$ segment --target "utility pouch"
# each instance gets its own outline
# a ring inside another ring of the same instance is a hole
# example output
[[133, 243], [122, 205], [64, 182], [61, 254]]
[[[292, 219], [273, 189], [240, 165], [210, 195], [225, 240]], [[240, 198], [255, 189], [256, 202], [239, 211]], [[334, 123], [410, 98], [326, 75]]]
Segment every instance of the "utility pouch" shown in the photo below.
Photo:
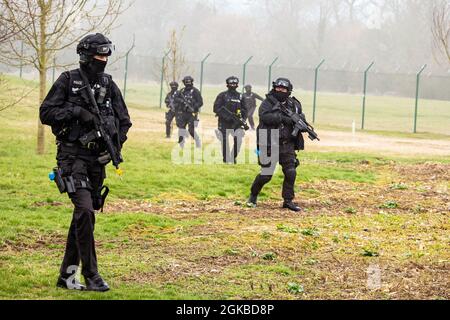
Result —
[[72, 176], [63, 177], [62, 175], [62, 171], [59, 167], [55, 167], [51, 173], [49, 174], [49, 178], [50, 180], [55, 182], [61, 194], [66, 192], [70, 195], [76, 192], [76, 189], [75, 182]]
[[106, 154], [103, 154], [97, 159], [99, 163], [99, 164], [103, 165], [107, 165], [111, 160], [111, 157], [109, 153], [104, 153]]
[[80, 143], [84, 146], [86, 146], [91, 142], [92, 142], [101, 137], [101, 136], [100, 132], [96, 130], [93, 130], [91, 131], [79, 138]]
[[64, 177], [63, 180], [65, 184], [66, 190], [69, 195], [75, 193], [76, 191], [75, 181], [74, 180], [72, 176], [66, 176], [68, 177]]

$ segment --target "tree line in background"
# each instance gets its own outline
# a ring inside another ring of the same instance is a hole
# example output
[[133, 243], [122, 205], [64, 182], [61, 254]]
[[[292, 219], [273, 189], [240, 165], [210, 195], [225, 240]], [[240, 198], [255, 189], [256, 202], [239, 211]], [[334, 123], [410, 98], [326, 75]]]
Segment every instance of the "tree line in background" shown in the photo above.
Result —
[[[186, 56], [190, 60], [200, 60], [209, 52], [213, 53], [212, 60], [230, 63], [241, 63], [248, 57], [257, 54], [260, 61], [253, 62], [264, 64], [273, 60], [275, 56], [280, 56], [280, 63], [287, 65], [316, 65], [323, 57], [332, 65], [340, 66], [344, 69], [356, 69], [375, 60], [385, 68], [384, 72], [395, 71], [407, 72], [416, 69], [425, 63], [429, 64], [429, 70], [438, 73], [448, 69], [450, 61], [441, 53], [443, 42], [433, 40], [434, 28], [433, 17], [436, 11], [441, 11], [449, 6], [449, 0], [250, 0], [242, 0], [239, 4], [233, 0], [214, 1], [174, 0], [166, 0], [162, 6], [155, 0], [136, 0], [132, 8], [118, 19], [123, 27], [114, 30], [112, 34], [118, 43], [131, 33], [136, 33], [137, 45], [135, 53], [148, 56], [162, 56], [165, 49], [164, 45], [173, 29], [179, 30], [186, 25], [183, 39]], [[444, 22], [441, 27], [449, 26], [447, 13]], [[448, 40], [444, 41], [448, 48]]]

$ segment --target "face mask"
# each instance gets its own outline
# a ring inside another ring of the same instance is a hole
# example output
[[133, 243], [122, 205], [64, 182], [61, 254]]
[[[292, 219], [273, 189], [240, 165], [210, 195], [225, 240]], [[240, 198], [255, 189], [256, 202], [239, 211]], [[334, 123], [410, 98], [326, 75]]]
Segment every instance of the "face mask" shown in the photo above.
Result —
[[92, 75], [96, 75], [104, 72], [107, 64], [107, 61], [102, 61], [97, 59], [93, 59], [92, 62], [89, 63], [89, 70]]
[[287, 93], [274, 91], [274, 93], [273, 93], [275, 97], [278, 101], [283, 102], [287, 100], [290, 95], [288, 91]]
[[237, 90], [237, 86], [228, 86], [228, 90], [231, 91], [236, 91]]

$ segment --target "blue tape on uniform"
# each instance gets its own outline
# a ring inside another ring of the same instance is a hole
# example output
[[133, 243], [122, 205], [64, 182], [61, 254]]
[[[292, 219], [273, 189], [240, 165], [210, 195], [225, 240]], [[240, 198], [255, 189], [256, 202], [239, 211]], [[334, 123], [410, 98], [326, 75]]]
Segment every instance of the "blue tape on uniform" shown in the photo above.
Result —
[[54, 181], [56, 176], [55, 177], [55, 173], [53, 172], [49, 173], [48, 176], [50, 181]]

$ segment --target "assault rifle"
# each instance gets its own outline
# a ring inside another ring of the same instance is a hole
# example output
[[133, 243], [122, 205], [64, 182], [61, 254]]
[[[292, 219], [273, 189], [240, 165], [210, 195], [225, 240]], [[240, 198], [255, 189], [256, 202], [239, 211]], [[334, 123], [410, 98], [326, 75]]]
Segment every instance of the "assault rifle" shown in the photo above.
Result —
[[169, 101], [168, 108], [169, 106], [170, 111], [175, 112], [176, 108], [175, 110], [175, 96], [177, 95], [177, 91], [176, 93], [173, 94], [175, 95], [170, 95], [168, 99]]
[[222, 110], [224, 111], [231, 116], [232, 120], [238, 125], [240, 129], [242, 129], [246, 131], [248, 131], [250, 128], [244, 120], [236, 114], [230, 111], [227, 107], [230, 103], [231, 102], [235, 102], [239, 101], [240, 102], [239, 100], [230, 100], [229, 102], [220, 108], [217, 112], [218, 115]]
[[120, 176], [121, 172], [119, 166], [123, 161], [123, 159], [119, 149], [120, 145], [119, 140], [118, 142], [117, 148], [114, 144], [112, 139], [107, 130], [107, 125], [100, 112], [99, 108], [88, 79], [81, 69], [80, 71], [81, 77], [85, 84], [84, 88], [87, 93], [91, 107], [91, 111], [94, 115], [96, 117], [96, 121], [94, 121], [94, 127], [97, 137], [102, 139], [106, 146], [108, 154], [113, 164], [116, 169], [116, 171]]
[[294, 124], [294, 129], [292, 133], [292, 136], [297, 137], [299, 133], [300, 132], [304, 132], [308, 133], [309, 138], [313, 141], [316, 140], [320, 141], [320, 140], [319, 136], [315, 133], [314, 129], [306, 120], [304, 114], [299, 114], [287, 108], [283, 107], [280, 107], [281, 111], [286, 115], [291, 118], [295, 125]]
[[192, 98], [188, 98], [185, 96], [181, 94], [180, 93], [181, 99], [180, 97], [180, 101], [183, 106], [183, 110], [184, 112], [195, 113], [195, 111], [193, 107], [193, 102]]
[[[291, 118], [294, 123], [294, 129], [291, 136], [297, 137], [300, 132], [307, 132], [309, 137], [312, 141], [316, 140], [320, 141], [319, 136], [315, 133], [314, 129], [306, 120], [304, 114], [299, 114], [281, 105], [281, 103], [273, 97], [268, 96], [269, 100], [271, 100], [274, 106], [279, 106], [280, 110], [286, 115]], [[294, 96], [292, 99], [300, 104], [300, 103]]]

